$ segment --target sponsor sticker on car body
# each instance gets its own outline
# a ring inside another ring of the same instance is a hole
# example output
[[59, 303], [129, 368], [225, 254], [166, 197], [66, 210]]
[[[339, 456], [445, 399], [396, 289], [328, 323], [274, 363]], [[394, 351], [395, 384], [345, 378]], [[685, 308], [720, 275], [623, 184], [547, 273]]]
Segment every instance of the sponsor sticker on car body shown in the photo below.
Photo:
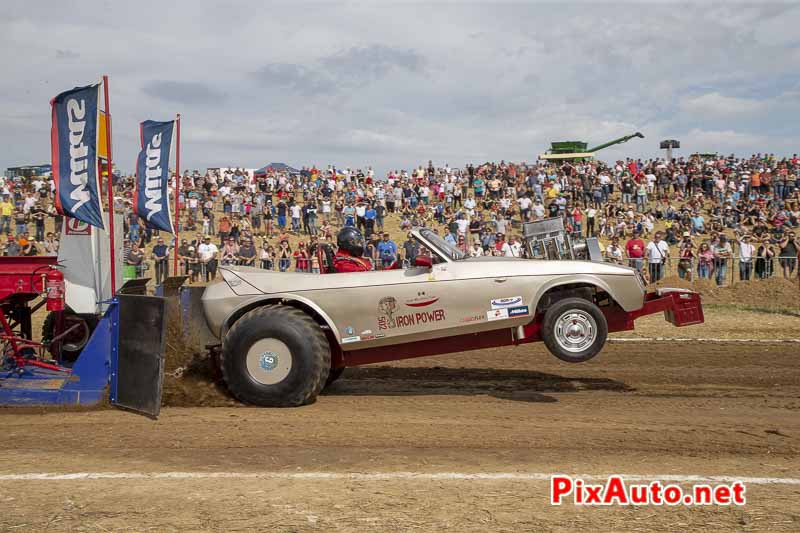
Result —
[[493, 299], [490, 301], [492, 309], [500, 309], [520, 306], [523, 302], [522, 296], [512, 296], [514, 297], [509, 297]]
[[522, 316], [526, 316], [530, 314], [528, 306], [519, 306], [521, 307], [508, 308], [508, 316], [511, 318]]
[[508, 309], [495, 309], [487, 311], [486, 316], [487, 320], [490, 321], [505, 319], [509, 318]]

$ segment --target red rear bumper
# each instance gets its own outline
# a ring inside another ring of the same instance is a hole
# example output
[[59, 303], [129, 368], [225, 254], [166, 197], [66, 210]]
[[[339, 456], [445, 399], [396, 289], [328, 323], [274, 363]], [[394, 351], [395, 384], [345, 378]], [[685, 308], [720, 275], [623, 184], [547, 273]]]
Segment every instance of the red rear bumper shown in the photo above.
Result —
[[651, 292], [646, 294], [643, 308], [630, 312], [625, 312], [618, 308], [604, 308], [608, 324], [608, 332], [630, 330], [634, 328], [634, 320], [642, 316], [648, 315], [663, 311], [666, 320], [678, 327], [704, 323], [704, 317], [700, 294], [695, 292], [672, 289], [661, 289], [657, 292]]

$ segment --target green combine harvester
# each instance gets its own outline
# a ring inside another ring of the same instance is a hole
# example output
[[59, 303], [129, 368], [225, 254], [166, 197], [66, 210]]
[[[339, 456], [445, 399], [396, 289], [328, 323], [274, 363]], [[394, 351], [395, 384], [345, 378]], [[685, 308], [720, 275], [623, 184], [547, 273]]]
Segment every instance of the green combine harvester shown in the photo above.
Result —
[[644, 138], [643, 133], [637, 132], [587, 149], [588, 143], [580, 141], [563, 141], [551, 143], [551, 149], [547, 152], [539, 156], [540, 159], [561, 161], [565, 160], [574, 161], [581, 161], [595, 157], [595, 152], [610, 146], [626, 142], [634, 137]]

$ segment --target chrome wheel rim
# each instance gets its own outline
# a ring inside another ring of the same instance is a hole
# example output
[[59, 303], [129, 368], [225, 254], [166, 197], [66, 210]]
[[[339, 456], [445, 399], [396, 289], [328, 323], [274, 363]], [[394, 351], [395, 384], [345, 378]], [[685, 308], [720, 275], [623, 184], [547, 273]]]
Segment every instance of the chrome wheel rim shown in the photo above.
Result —
[[567, 311], [558, 317], [555, 324], [555, 338], [558, 345], [564, 350], [571, 353], [580, 353], [593, 344], [597, 335], [597, 327], [595, 319], [588, 312], [576, 309]]
[[253, 380], [264, 385], [274, 385], [285, 379], [291, 371], [292, 365], [292, 357], [289, 348], [280, 340], [270, 338], [257, 341], [249, 349], [246, 356], [246, 365], [248, 373]]

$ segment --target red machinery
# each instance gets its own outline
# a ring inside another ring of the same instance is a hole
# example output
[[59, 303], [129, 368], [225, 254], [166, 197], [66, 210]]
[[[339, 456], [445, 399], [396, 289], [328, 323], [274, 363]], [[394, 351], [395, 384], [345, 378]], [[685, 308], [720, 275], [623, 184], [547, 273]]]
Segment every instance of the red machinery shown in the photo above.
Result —
[[[56, 257], [46, 256], [35, 256], [31, 257], [0, 257], [0, 339], [2, 339], [3, 350], [1, 363], [3, 368], [14, 368], [22, 372], [27, 365], [62, 372], [70, 370], [57, 364], [45, 362], [45, 360], [59, 357], [58, 343], [77, 325], [64, 332], [62, 313], [65, 308], [65, 296], [64, 275], [58, 270]], [[55, 323], [51, 340], [46, 344], [33, 341], [31, 317], [33, 313], [46, 304], [47, 310], [55, 313]], [[28, 305], [40, 296], [41, 300], [33, 306]], [[50, 356], [45, 355], [49, 350]]]

